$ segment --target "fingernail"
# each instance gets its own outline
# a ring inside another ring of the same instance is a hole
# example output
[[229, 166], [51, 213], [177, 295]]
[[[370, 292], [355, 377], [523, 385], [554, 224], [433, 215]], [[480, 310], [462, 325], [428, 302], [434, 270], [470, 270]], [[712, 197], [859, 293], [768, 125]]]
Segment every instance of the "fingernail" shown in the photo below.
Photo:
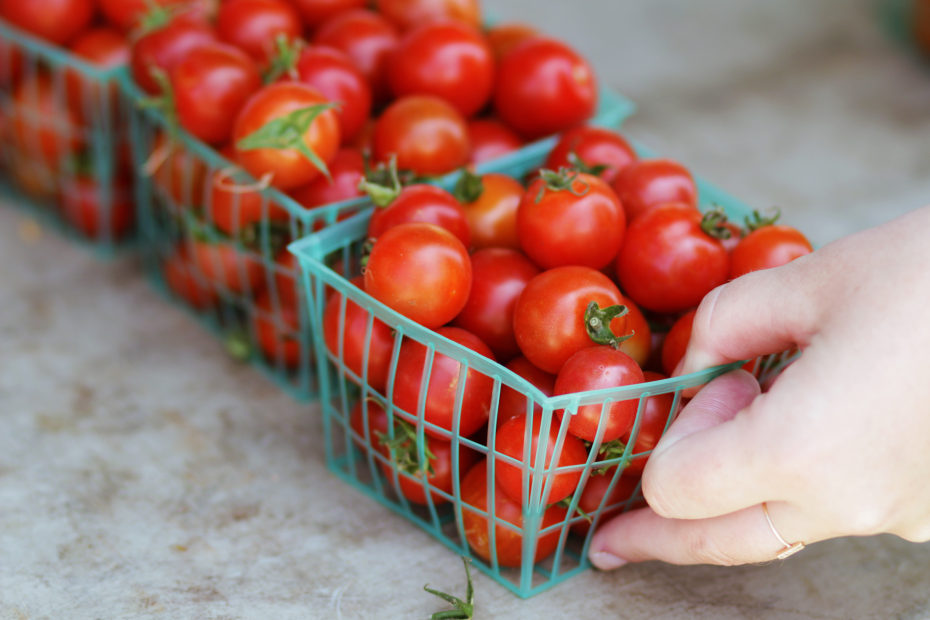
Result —
[[605, 571], [619, 568], [628, 563], [627, 561], [606, 551], [600, 551], [590, 554], [589, 557], [590, 561], [597, 569]]

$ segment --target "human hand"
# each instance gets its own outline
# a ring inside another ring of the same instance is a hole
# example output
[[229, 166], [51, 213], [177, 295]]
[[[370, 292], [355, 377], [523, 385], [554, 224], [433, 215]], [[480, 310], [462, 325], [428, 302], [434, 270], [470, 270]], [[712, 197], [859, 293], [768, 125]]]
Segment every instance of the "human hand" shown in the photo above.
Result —
[[602, 526], [592, 539], [589, 555], [593, 565], [606, 570], [631, 562], [657, 559], [678, 564], [738, 564], [771, 561], [783, 548], [767, 522], [760, 504], [766, 502], [774, 525], [785, 541], [810, 543], [839, 536], [892, 533], [914, 542], [930, 540], [930, 312], [930, 206], [883, 225], [848, 237], [779, 268], [752, 273], [710, 292], [697, 312], [689, 348], [679, 370], [684, 373], [799, 346], [804, 354], [781, 374], [767, 393], [760, 395], [754, 378], [742, 371], [719, 378], [700, 391], [670, 427], [647, 462], [642, 487], [649, 507], [623, 514]]

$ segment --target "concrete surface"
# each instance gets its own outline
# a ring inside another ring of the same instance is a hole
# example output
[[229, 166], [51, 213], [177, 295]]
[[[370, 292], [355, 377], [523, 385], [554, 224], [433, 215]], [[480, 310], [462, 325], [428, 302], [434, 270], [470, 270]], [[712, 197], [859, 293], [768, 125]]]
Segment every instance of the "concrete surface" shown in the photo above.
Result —
[[[77, 618], [423, 618], [443, 607], [420, 589], [424, 583], [461, 593], [464, 581], [459, 560], [425, 534], [348, 488], [325, 471], [316, 407], [295, 404], [254, 371], [230, 362], [213, 339], [149, 290], [131, 259], [102, 264], [52, 233], [33, 240], [19, 212], [0, 208], [0, 617], [4, 619]], [[757, 206], [780, 205], [786, 218], [821, 243], [930, 202], [930, 70], [904, 54], [878, 29], [874, 5], [863, 0], [577, 2], [487, 1], [487, 8], [502, 18], [523, 17], [585, 49], [607, 82], [639, 101], [640, 111], [628, 132]], [[476, 576], [478, 618], [930, 618], [930, 547], [880, 537], [823, 542], [784, 563], [731, 569], [643, 564], [609, 574], [588, 572], [528, 601], [519, 600], [480, 574]]]

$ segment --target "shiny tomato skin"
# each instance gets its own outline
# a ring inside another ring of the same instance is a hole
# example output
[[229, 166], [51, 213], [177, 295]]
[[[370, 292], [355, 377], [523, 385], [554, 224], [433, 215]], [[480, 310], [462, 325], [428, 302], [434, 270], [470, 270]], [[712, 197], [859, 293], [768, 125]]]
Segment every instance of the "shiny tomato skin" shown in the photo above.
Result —
[[468, 160], [470, 149], [466, 121], [457, 110], [440, 98], [424, 95], [413, 95], [398, 99], [387, 108], [376, 123], [373, 136], [373, 156], [376, 161], [387, 162], [396, 155], [398, 169], [408, 171], [425, 176], [437, 176], [451, 172], [464, 165]]
[[696, 309], [687, 312], [677, 319], [665, 337], [662, 346], [661, 359], [663, 371], [668, 375], [672, 375], [685, 354], [690, 340]]
[[270, 202], [268, 198], [262, 194], [259, 186], [238, 184], [228, 168], [214, 173], [210, 185], [209, 207], [204, 211], [219, 231], [232, 237], [236, 237], [244, 233], [246, 229], [266, 221], [274, 221], [286, 224], [290, 219], [289, 213], [281, 206]]
[[365, 176], [364, 158], [359, 150], [352, 148], [341, 148], [330, 163], [329, 168], [332, 180], [319, 176], [308, 184], [292, 190], [290, 194], [298, 203], [307, 208], [312, 208], [361, 197], [363, 193], [359, 190], [359, 184]]
[[521, 148], [523, 144], [521, 137], [497, 119], [475, 119], [468, 122], [468, 135], [471, 149], [468, 163], [478, 164], [493, 160], [513, 152]]
[[542, 178], [532, 182], [524, 195], [517, 212], [517, 228], [521, 247], [526, 254], [542, 267], [547, 268], [570, 265], [580, 265], [601, 270], [614, 260], [621, 248], [626, 230], [626, 218], [623, 208], [610, 186], [598, 177], [581, 173], [572, 183], [572, 189], [550, 190]]
[[[672, 417], [672, 407], [674, 403], [674, 392], [651, 396], [647, 398], [640, 416], [640, 423], [631, 454], [641, 454], [653, 450], [658, 443]], [[624, 476], [641, 476], [649, 457], [647, 453], [630, 460], [623, 472]], [[646, 383], [669, 378], [663, 374], [647, 371], [644, 374]], [[621, 439], [628, 444], [632, 438], [629, 430]]]
[[[371, 331], [369, 336], [368, 329], [370, 313], [354, 301], [336, 292], [327, 299], [323, 315], [323, 329], [324, 341], [331, 355], [340, 359], [347, 369], [361, 377], [367, 366], [367, 385], [376, 392], [384, 393], [387, 382], [394, 345], [393, 330], [378, 318], [372, 318]], [[363, 283], [361, 278], [353, 279], [353, 284], [360, 287]], [[364, 363], [367, 354], [367, 365]], [[340, 352], [340, 337], [342, 342]]]
[[729, 256], [721, 242], [704, 232], [701, 227], [702, 214], [689, 206], [681, 204], [668, 204], [650, 209], [633, 220], [628, 228], [625, 241], [617, 258], [616, 269], [619, 281], [625, 293], [643, 308], [657, 312], [668, 313], [680, 312], [697, 306], [705, 295], [717, 286], [727, 281], [729, 269]]
[[625, 208], [629, 219], [634, 219], [651, 208], [667, 203], [682, 203], [697, 208], [698, 202], [698, 191], [690, 171], [679, 163], [668, 159], [647, 159], [633, 162], [621, 170], [614, 179], [612, 186]]
[[300, 315], [298, 307], [281, 303], [276, 307], [273, 299], [267, 291], [260, 294], [255, 302], [252, 319], [254, 331], [260, 351], [264, 358], [273, 364], [280, 364], [289, 369], [300, 367], [304, 352], [304, 344], [299, 334], [300, 328]]
[[387, 434], [390, 422], [383, 406], [372, 398], [367, 398], [367, 411], [363, 407], [364, 399], [356, 402], [349, 414], [349, 421], [350, 429], [359, 436], [352, 436], [353, 442], [361, 451], [366, 452], [374, 451], [383, 455], [384, 449], [377, 434]]
[[233, 242], [221, 241], [214, 243], [204, 241], [194, 241], [188, 250], [191, 263], [197, 272], [212, 289], [219, 292], [226, 291], [235, 296], [255, 295], [261, 291], [264, 286], [264, 267], [259, 257], [238, 247]]
[[364, 9], [368, 4], [368, 0], [291, 0], [291, 2], [298, 10], [306, 26], [313, 28], [333, 17], [351, 10], [360, 9]]
[[366, 78], [345, 53], [337, 49], [321, 46], [303, 48], [292, 73], [294, 79], [316, 89], [328, 99], [339, 104], [336, 112], [340, 122], [342, 143], [351, 143], [363, 129], [370, 115], [372, 106], [372, 95], [371, 88]]
[[593, 70], [586, 60], [565, 44], [552, 39], [542, 38], [530, 38], [517, 46], [501, 59], [495, 85], [494, 107], [500, 119], [528, 139], [534, 139], [564, 130], [584, 122], [595, 112], [598, 99], [597, 79]]
[[144, 34], [137, 39], [131, 48], [130, 68], [134, 79], [141, 89], [150, 94], [157, 95], [162, 93], [162, 87], [153, 74], [161, 70], [168, 79], [175, 67], [190, 51], [202, 45], [217, 42], [217, 35], [211, 25], [202, 20], [186, 14], [182, 14], [175, 17], [162, 27]]
[[248, 55], [234, 46], [218, 43], [201, 46], [190, 51], [175, 67], [171, 75], [175, 104], [179, 122], [188, 132], [211, 145], [222, 145], [229, 141], [237, 115], [250, 97], [260, 89], [262, 82], [257, 65]]
[[[514, 325], [517, 342], [524, 356], [537, 367], [552, 374], [558, 373], [565, 361], [576, 352], [594, 344], [587, 333], [584, 315], [590, 302], [596, 301], [602, 309], [624, 303], [624, 299], [616, 285], [605, 275], [591, 268], [579, 266], [566, 266], [548, 270], [538, 275], [529, 282], [518, 300], [514, 312]], [[614, 318], [609, 327], [616, 336], [625, 335], [627, 322], [625, 315]]]
[[489, 173], [481, 176], [483, 189], [480, 196], [472, 202], [463, 204], [471, 233], [471, 244], [473, 248], [478, 249], [497, 247], [502, 248], [520, 249], [519, 237], [517, 233], [517, 212], [525, 190], [519, 182], [505, 174], [497, 173]]
[[444, 21], [424, 24], [408, 32], [401, 40], [392, 56], [389, 68], [389, 80], [393, 94], [398, 97], [410, 95], [433, 95], [441, 98], [453, 106], [466, 118], [471, 117], [485, 107], [492, 94], [495, 65], [491, 50], [478, 30], [464, 23], [453, 21]]
[[64, 98], [59, 96], [52, 78], [42, 72], [22, 79], [13, 91], [8, 112], [13, 147], [24, 159], [41, 164], [51, 172], [57, 171], [80, 151], [83, 142], [80, 121]]
[[[441, 505], [450, 501], [445, 495], [452, 495], [456, 472], [468, 472], [477, 459], [476, 453], [458, 444], [458, 470], [453, 467], [454, 448], [451, 442], [427, 436], [425, 448], [434, 456], [429, 461], [430, 472], [418, 471], [412, 474], [397, 468], [396, 462], [381, 463], [382, 471], [387, 479], [393, 484], [396, 469], [399, 492], [410, 502], [421, 505], [428, 505], [431, 499], [432, 505]], [[423, 482], [424, 477], [430, 488], [428, 501]], [[390, 450], [385, 447], [386, 455], [390, 458]], [[415, 449], [412, 445], [404, 449]]]
[[636, 361], [641, 367], [645, 367], [649, 360], [652, 352], [652, 333], [648, 322], [639, 307], [629, 298], [625, 298], [624, 303], [628, 308], [627, 323], [627, 332], [632, 336], [620, 344], [620, 349]]
[[0, 17], [13, 25], [34, 35], [58, 45], [66, 45], [91, 23], [95, 9], [94, 0], [0, 0]]
[[283, 0], [226, 0], [221, 4], [216, 23], [217, 32], [221, 40], [238, 47], [260, 63], [266, 63], [274, 55], [276, 38], [283, 36], [289, 41], [300, 38], [302, 31], [302, 22], [296, 9], [290, 2]]
[[753, 271], [777, 267], [812, 252], [813, 247], [803, 234], [793, 227], [778, 225], [770, 225], [759, 228], [740, 240], [731, 252], [730, 279], [734, 279]]
[[[74, 39], [70, 47], [72, 53], [104, 72], [127, 65], [130, 59], [130, 48], [127, 40], [118, 30], [104, 27], [86, 29]], [[87, 111], [101, 110], [105, 102], [109, 105], [108, 111], [111, 116], [116, 113], [118, 102], [119, 90], [115, 82], [105, 88], [96, 79], [87, 79], [83, 73], [75, 69], [67, 69], [66, 74], [66, 83], [69, 105], [77, 118], [86, 123]], [[106, 95], [110, 101], [103, 101]]]
[[[460, 495], [462, 503], [461, 524], [467, 541], [473, 552], [487, 562], [491, 562], [494, 557], [499, 565], [506, 567], [520, 567], [522, 563], [522, 551], [524, 531], [524, 510], [520, 502], [515, 502], [502, 492], [499, 485], [492, 480], [489, 490], [487, 462], [484, 458], [467, 473], [461, 484]], [[529, 536], [536, 541], [536, 546], [533, 561], [538, 563], [553, 554], [558, 546], [561, 532], [556, 528], [541, 536], [538, 532], [528, 532]], [[548, 506], [542, 516], [539, 530], [550, 528], [565, 520], [567, 510], [561, 506]], [[488, 518], [493, 492], [493, 520]], [[491, 530], [492, 526], [494, 530], [494, 547], [491, 547]], [[520, 529], [515, 530], [500, 523], [505, 522]]]
[[[495, 476], [501, 491], [514, 502], [522, 503], [524, 495], [524, 469], [535, 467], [540, 441], [545, 445], [544, 468], [565, 468], [584, 464], [588, 456], [587, 449], [581, 440], [569, 434], [565, 434], [560, 451], [556, 454], [556, 446], [559, 435], [559, 421], [553, 417], [546, 437], [542, 437], [541, 416], [533, 416], [528, 461], [525, 456], [528, 419], [525, 413], [512, 418], [497, 428], [494, 445], [495, 453], [511, 457], [523, 463], [519, 466], [497, 457]], [[542, 474], [543, 478], [538, 483], [532, 470], [527, 477], [527, 496], [536, 484], [544, 492], [549, 485], [548, 495], [542, 495], [542, 502], [547, 505], [555, 504], [573, 493], [581, 479], [582, 467], [569, 471], [561, 471]]]
[[[511, 360], [506, 367], [535, 386], [546, 396], [551, 396], [554, 390], [555, 376], [536, 367], [524, 357], [520, 356]], [[499, 398], [496, 423], [498, 427], [511, 418], [528, 413], [528, 400], [525, 394], [514, 389], [502, 383]], [[535, 415], [539, 415], [543, 409], [538, 403], [534, 403]]]
[[384, 101], [389, 97], [390, 89], [388, 82], [388, 65], [390, 57], [399, 42], [399, 34], [395, 26], [380, 14], [364, 9], [357, 9], [336, 15], [322, 23], [314, 35], [314, 44], [335, 48], [344, 52], [368, 80], [375, 101]]
[[204, 310], [215, 306], [219, 300], [217, 292], [198, 276], [196, 267], [192, 263], [187, 252], [184, 248], [180, 248], [167, 257], [162, 267], [164, 280], [169, 289], [183, 301], [196, 310]]
[[[564, 363], [556, 378], [554, 395], [559, 395], [613, 388], [642, 383], [644, 379], [642, 370], [630, 356], [610, 346], [602, 345], [585, 348], [577, 352]], [[633, 399], [612, 402], [605, 409], [601, 403], [582, 405], [569, 418], [569, 433], [586, 441], [595, 442], [600, 426], [603, 426], [602, 444], [619, 438], [632, 428], [636, 417], [638, 401]], [[557, 410], [556, 414], [562, 419], [566, 410]]]
[[[465, 375], [465, 385], [460, 409], [456, 416], [456, 400], [462, 366], [462, 362], [441, 353], [434, 353], [427, 390], [421, 399], [421, 388], [428, 355], [426, 346], [414, 339], [406, 339], [402, 345], [397, 364], [392, 396], [394, 405], [404, 411], [396, 413], [411, 423], [416, 423], [416, 416], [420, 406], [424, 406], [424, 420], [438, 428], [425, 427], [425, 434], [447, 440], [451, 439], [453, 430], [457, 427], [457, 437], [467, 437], [479, 430], [488, 420], [494, 383], [493, 379], [470, 367]], [[475, 335], [456, 327], [444, 327], [436, 330], [437, 334], [450, 339], [494, 361], [493, 351]]]
[[[616, 476], [616, 465], [602, 473], [593, 472], [586, 481], [581, 493], [577, 506], [579, 513], [593, 516], [603, 505], [604, 509], [599, 516], [598, 525], [602, 525], [608, 520], [622, 512], [623, 506], [607, 508], [625, 502], [631, 498], [635, 492], [639, 481], [639, 477], [627, 474], [626, 469], [617, 481], [609, 495], [608, 490], [613, 480]], [[571, 524], [571, 531], [582, 536], [586, 536], [592, 526], [585, 518]], [[634, 503], [631, 509], [639, 506]]]
[[62, 179], [62, 187], [60, 196], [61, 206], [66, 220], [78, 230], [89, 238], [119, 240], [127, 236], [134, 224], [135, 215], [132, 190], [128, 181], [121, 179], [113, 179], [106, 193], [95, 175], [80, 175], [75, 177]]
[[149, 163], [155, 163], [154, 171], [150, 173], [154, 184], [179, 207], [198, 207], [207, 199], [205, 192], [207, 188], [207, 168], [203, 159], [187, 150], [179, 141], [171, 138], [165, 132], [157, 135], [152, 145], [152, 150], [149, 156]]
[[[295, 148], [278, 149], [264, 148], [245, 150], [238, 146], [240, 141], [274, 120], [308, 107], [329, 103], [319, 92], [306, 85], [293, 82], [281, 82], [264, 87], [250, 98], [240, 112], [235, 122], [233, 136], [237, 144], [236, 158], [239, 163], [256, 178], [271, 174], [271, 183], [282, 190], [289, 190], [307, 184], [324, 173]], [[327, 109], [318, 115], [304, 132], [302, 138], [306, 146], [311, 150], [325, 163], [331, 162], [339, 148], [340, 140], [339, 121], [333, 109]]]
[[606, 166], [606, 170], [599, 175], [606, 183], [612, 183], [621, 170], [637, 160], [636, 152], [626, 139], [614, 131], [603, 128], [585, 125], [571, 129], [563, 133], [556, 145], [547, 157], [545, 167], [551, 170], [558, 170], [563, 167], [570, 168], [575, 167], [569, 155], [575, 154], [587, 166]]
[[471, 260], [464, 245], [451, 233], [433, 224], [419, 223], [406, 223], [391, 228], [377, 239], [370, 254], [365, 271], [365, 290], [375, 298], [407, 317], [429, 328], [437, 328], [451, 321], [464, 307], [471, 289], [472, 277]]
[[475, 28], [480, 27], [481, 15], [479, 0], [375, 0], [375, 6], [384, 16], [395, 24], [400, 30], [408, 30], [424, 23], [451, 20], [463, 22]]
[[470, 246], [470, 232], [465, 212], [462, 206], [448, 191], [436, 186], [421, 184], [406, 186], [397, 197], [387, 207], [376, 207], [371, 218], [368, 231], [369, 238], [377, 239], [390, 229], [401, 224], [418, 222], [436, 225], [450, 232], [458, 238], [466, 248]]
[[516, 302], [528, 282], [539, 273], [540, 269], [519, 251], [503, 248], [487, 248], [476, 252], [472, 256], [473, 281], [469, 298], [459, 315], [454, 319], [453, 324], [475, 334], [490, 346], [498, 360], [506, 361], [520, 354], [514, 333], [513, 316]]
[[486, 34], [487, 40], [494, 54], [495, 59], [499, 60], [502, 58], [514, 48], [525, 41], [539, 35], [538, 30], [529, 24], [518, 22], [508, 22], [506, 23], [499, 23], [487, 29]]

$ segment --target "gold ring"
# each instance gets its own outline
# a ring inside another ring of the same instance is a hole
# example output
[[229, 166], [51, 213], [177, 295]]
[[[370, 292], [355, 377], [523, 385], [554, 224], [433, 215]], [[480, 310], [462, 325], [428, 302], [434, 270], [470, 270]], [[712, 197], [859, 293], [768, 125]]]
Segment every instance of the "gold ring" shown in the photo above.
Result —
[[761, 504], [764, 515], [772, 533], [784, 547], [776, 554], [776, 559], [783, 560], [796, 553], [804, 549], [806, 545], [800, 541], [793, 543], [787, 542], [781, 535], [776, 528], [773, 522], [768, 509], [767, 502]]

